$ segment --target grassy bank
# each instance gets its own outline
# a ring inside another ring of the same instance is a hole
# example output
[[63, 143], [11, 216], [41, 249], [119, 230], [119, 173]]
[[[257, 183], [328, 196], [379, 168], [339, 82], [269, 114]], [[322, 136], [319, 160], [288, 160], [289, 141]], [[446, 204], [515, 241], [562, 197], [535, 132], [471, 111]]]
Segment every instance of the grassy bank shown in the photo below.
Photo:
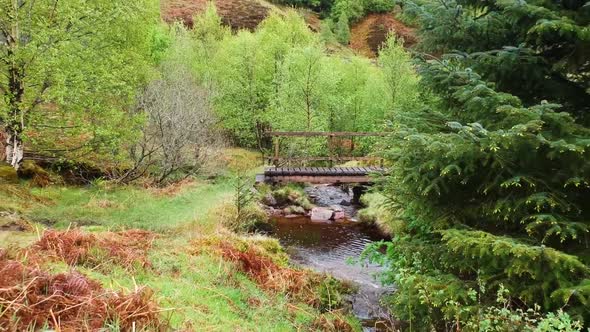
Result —
[[[24, 184], [20, 186], [4, 186], [0, 192], [0, 222], [4, 229], [0, 233], [0, 247], [16, 253], [17, 248], [31, 246], [42, 236], [45, 229], [65, 230], [74, 229], [101, 237], [126, 229], [144, 229], [157, 233], [147, 252], [148, 267], [136, 267], [118, 263], [93, 265], [77, 263], [70, 265], [59, 259], [40, 260], [39, 268], [52, 273], [65, 273], [75, 270], [99, 282], [107, 289], [129, 292], [144, 284], [154, 291], [154, 298], [160, 307], [160, 314], [169, 329], [209, 331], [268, 331], [327, 330], [358, 329], [357, 323], [337, 312], [329, 312], [322, 304], [324, 290], [335, 291], [331, 280], [313, 277], [309, 273], [292, 270], [284, 264], [286, 257], [275, 240], [258, 236], [237, 235], [226, 230], [220, 225], [214, 209], [233, 197], [232, 177], [228, 175], [214, 180], [187, 181], [164, 189], [148, 189], [131, 186], [120, 187], [98, 182], [89, 187], [69, 187], [57, 186], [30, 189]], [[248, 254], [256, 253], [253, 259], [273, 267], [274, 277], [288, 272], [301, 277], [305, 290], [306, 297], [296, 296], [286, 278], [284, 287], [269, 287], [257, 273], [263, 272], [244, 268], [239, 259], [228, 259], [227, 248]], [[88, 255], [95, 255], [90, 249]]]

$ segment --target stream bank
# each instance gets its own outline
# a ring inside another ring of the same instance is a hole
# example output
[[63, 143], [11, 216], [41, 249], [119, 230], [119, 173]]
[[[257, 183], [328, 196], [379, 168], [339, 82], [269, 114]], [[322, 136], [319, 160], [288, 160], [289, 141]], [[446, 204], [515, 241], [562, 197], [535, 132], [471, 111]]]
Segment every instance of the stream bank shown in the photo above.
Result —
[[375, 241], [387, 240], [388, 236], [383, 234], [374, 225], [358, 222], [355, 218], [360, 206], [353, 204], [352, 189], [345, 187], [325, 185], [306, 186], [303, 190], [305, 197], [300, 197], [291, 193], [292, 201], [310, 202], [306, 210], [289, 206], [284, 208], [271, 207], [271, 226], [268, 233], [278, 239], [288, 252], [292, 262], [299, 266], [311, 269], [321, 273], [327, 273], [340, 280], [350, 282], [358, 288], [357, 292], [349, 298], [353, 314], [362, 322], [364, 331], [390, 331], [393, 320], [387, 309], [380, 305], [380, 298], [396, 290], [390, 286], [382, 286], [375, 276], [383, 270], [380, 266], [357, 261], [367, 245]]

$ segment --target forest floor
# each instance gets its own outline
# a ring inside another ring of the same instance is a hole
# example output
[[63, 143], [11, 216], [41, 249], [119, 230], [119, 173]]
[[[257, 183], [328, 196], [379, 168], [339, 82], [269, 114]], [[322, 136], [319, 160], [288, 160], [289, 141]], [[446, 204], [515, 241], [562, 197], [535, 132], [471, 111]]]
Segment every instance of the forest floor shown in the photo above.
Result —
[[[44, 188], [28, 188], [26, 184], [0, 187], [0, 268], [13, 273], [16, 266], [19, 274], [14, 278], [0, 276], [0, 289], [8, 285], [20, 291], [13, 301], [6, 302], [9, 295], [0, 292], [0, 307], [3, 311], [2, 324], [17, 324], [22, 315], [52, 317], [54, 323], [68, 325], [64, 310], [79, 311], [77, 319], [90, 320], [80, 308], [88, 308], [89, 303], [101, 306], [105, 291], [116, 292], [115, 300], [117, 310], [127, 309], [127, 316], [117, 316], [119, 321], [106, 326], [115, 331], [131, 321], [157, 316], [159, 330], [238, 331], [264, 331], [327, 330], [352, 331], [360, 329], [357, 321], [337, 311], [328, 311], [322, 304], [322, 286], [326, 279], [310, 272], [292, 269], [287, 263], [288, 259], [276, 240], [261, 236], [237, 235], [219, 225], [218, 208], [231, 199], [233, 194], [232, 177], [228, 174], [217, 179], [188, 181], [162, 189], [121, 186], [99, 183], [86, 187], [51, 186]], [[39, 286], [35, 295], [31, 285], [44, 279], [51, 289], [59, 288], [59, 292], [45, 298], [34, 312], [23, 298], [46, 296], [46, 288]], [[58, 299], [69, 300], [68, 306], [56, 313], [55, 305], [44, 314], [42, 306]], [[237, 151], [237, 157], [254, 160], [260, 156], [251, 152]], [[92, 300], [77, 301], [71, 291]], [[88, 288], [102, 294], [91, 298]], [[107, 309], [113, 300], [112, 296], [105, 300]], [[23, 284], [25, 274], [30, 277], [30, 283]], [[108, 309], [103, 317], [110, 317]]]

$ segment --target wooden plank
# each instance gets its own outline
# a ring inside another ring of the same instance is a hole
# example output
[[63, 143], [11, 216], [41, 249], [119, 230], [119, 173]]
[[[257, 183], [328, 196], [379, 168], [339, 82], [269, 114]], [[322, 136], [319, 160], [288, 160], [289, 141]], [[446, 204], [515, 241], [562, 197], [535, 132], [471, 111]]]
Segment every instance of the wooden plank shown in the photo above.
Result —
[[321, 176], [309, 175], [300, 175], [298, 176], [282, 176], [268, 177], [266, 182], [290, 182], [324, 184], [351, 183], [369, 183], [373, 181], [372, 177], [366, 176], [335, 176], [325, 175]]
[[[345, 156], [335, 157], [337, 158], [323, 157], [279, 157], [277, 161], [293, 162], [316, 161], [325, 161], [336, 160], [337, 162], [342, 161], [376, 161], [381, 160], [381, 158], [375, 157], [367, 157]], [[275, 160], [274, 158], [268, 158], [271, 162]]]
[[273, 131], [271, 132], [266, 132], [264, 135], [274, 137], [381, 137], [389, 135], [389, 133], [383, 132], [305, 132], [299, 131], [285, 132]]

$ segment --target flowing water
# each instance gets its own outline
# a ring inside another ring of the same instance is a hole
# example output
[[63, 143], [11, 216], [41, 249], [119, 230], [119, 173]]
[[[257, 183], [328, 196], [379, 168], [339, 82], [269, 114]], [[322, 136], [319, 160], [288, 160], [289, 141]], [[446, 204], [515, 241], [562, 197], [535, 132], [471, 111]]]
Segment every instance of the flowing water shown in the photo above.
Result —
[[[376, 322], [386, 320], [388, 316], [385, 309], [379, 304], [379, 297], [394, 290], [390, 287], [384, 287], [376, 280], [375, 275], [381, 271], [380, 267], [366, 263], [354, 262], [365, 248], [367, 244], [385, 239], [383, 235], [375, 228], [356, 222], [351, 218], [343, 222], [313, 222], [307, 217], [288, 218], [282, 217], [276, 217], [273, 224], [273, 234], [289, 252], [293, 261], [297, 264], [321, 272], [326, 272], [341, 280], [347, 280], [358, 286], [358, 292], [350, 298], [353, 312], [363, 323], [365, 331], [381, 331], [387, 328], [376, 328]], [[356, 212], [356, 208], [349, 204], [352, 198], [348, 191], [333, 186], [313, 186], [305, 189], [316, 205], [343, 209], [347, 215], [352, 217]]]

